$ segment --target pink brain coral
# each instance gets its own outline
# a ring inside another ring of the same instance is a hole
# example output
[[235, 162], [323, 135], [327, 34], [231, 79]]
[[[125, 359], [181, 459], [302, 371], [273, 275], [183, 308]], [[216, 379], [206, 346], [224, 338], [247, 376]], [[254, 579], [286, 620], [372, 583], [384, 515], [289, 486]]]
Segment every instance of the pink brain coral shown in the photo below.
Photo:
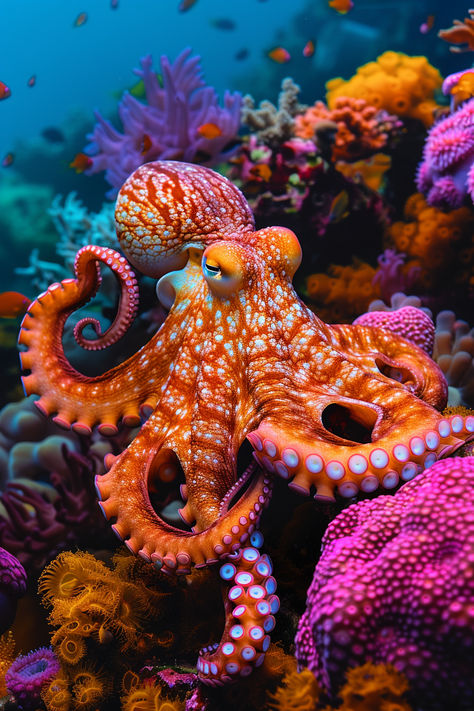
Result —
[[307, 609], [300, 621], [296, 639], [296, 654], [300, 665], [311, 668], [320, 683], [334, 696], [342, 684], [346, 670], [368, 661], [392, 664], [408, 678], [412, 701], [430, 709], [471, 708], [474, 701], [474, 602], [474, 510], [471, 493], [474, 485], [474, 457], [457, 457], [439, 461], [402, 487], [395, 495], [362, 501], [347, 508], [330, 524], [323, 539], [321, 556], [308, 592]]
[[383, 328], [395, 333], [407, 339], [424, 350], [431, 355], [433, 348], [435, 332], [434, 324], [431, 318], [423, 311], [417, 307], [408, 305], [394, 311], [371, 311], [361, 315], [352, 323], [378, 328]]

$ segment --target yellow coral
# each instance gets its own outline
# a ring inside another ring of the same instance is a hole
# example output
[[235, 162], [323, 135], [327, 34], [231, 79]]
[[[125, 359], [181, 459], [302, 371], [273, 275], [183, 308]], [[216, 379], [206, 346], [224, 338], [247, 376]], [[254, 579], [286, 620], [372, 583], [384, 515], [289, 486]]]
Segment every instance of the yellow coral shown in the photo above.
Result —
[[79, 711], [91, 709], [95, 708], [100, 705], [100, 700], [106, 697], [110, 689], [111, 685], [109, 680], [102, 670], [97, 670], [89, 666], [78, 666], [71, 675], [72, 692], [74, 697], [74, 707]]
[[306, 284], [307, 292], [316, 313], [325, 321], [335, 323], [350, 322], [356, 317], [367, 310], [369, 303], [373, 300], [380, 297], [380, 286], [371, 284], [377, 270], [368, 264], [354, 258], [352, 265], [343, 266], [339, 265], [331, 265], [328, 270], [329, 274], [315, 274], [308, 276]]
[[274, 711], [313, 711], [319, 698], [320, 690], [314, 675], [310, 670], [306, 669], [300, 672], [294, 671], [287, 673], [284, 677], [281, 685], [274, 694], [268, 694], [268, 708]]
[[52, 680], [47, 686], [42, 689], [41, 694], [42, 699], [46, 707], [47, 711], [70, 711], [72, 698], [69, 688], [69, 682], [67, 677], [62, 670], [59, 675]]
[[185, 703], [178, 700], [171, 700], [164, 695], [162, 689], [158, 686], [152, 686], [148, 684], [142, 684], [135, 687], [122, 698], [122, 711], [184, 711]]
[[389, 242], [397, 251], [404, 252], [408, 256], [407, 266], [416, 265], [421, 269], [417, 282], [426, 290], [432, 290], [447, 280], [452, 284], [464, 285], [468, 280], [474, 264], [474, 251], [472, 241], [472, 235], [474, 231], [474, 215], [468, 207], [462, 207], [447, 213], [438, 208], [429, 206], [423, 196], [418, 193], [408, 198], [404, 212], [405, 220], [393, 223], [388, 229], [387, 236]]
[[442, 77], [438, 70], [430, 64], [425, 56], [409, 56], [400, 52], [387, 51], [378, 57], [376, 61], [368, 63], [359, 68], [354, 76], [346, 81], [340, 77], [327, 81], [327, 103], [331, 110], [339, 97], [349, 97], [363, 99], [373, 106], [401, 117], [409, 117], [421, 120], [428, 128], [433, 122], [433, 112], [439, 107], [434, 98], [435, 91], [441, 87]]
[[408, 683], [405, 676], [399, 672], [391, 665], [380, 664], [376, 665], [369, 662], [359, 667], [351, 669], [347, 672], [345, 684], [338, 695], [342, 700], [342, 705], [338, 707], [338, 711], [380, 711], [384, 709], [392, 711], [411, 711], [411, 706], [402, 698], [408, 689]]
[[11, 630], [0, 636], [0, 697], [5, 696], [7, 692], [5, 682], [5, 675], [9, 668], [12, 664], [16, 657], [15, 648], [15, 642]]

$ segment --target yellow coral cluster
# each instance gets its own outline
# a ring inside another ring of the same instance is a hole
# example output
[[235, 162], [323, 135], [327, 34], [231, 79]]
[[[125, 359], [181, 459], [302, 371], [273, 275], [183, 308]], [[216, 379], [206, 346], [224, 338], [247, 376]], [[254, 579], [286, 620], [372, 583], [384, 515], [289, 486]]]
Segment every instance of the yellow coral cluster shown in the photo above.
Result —
[[438, 208], [429, 206], [423, 195], [416, 193], [407, 200], [404, 211], [404, 220], [393, 223], [388, 229], [388, 240], [398, 251], [408, 254], [407, 266], [416, 265], [420, 267], [418, 282], [425, 291], [431, 291], [448, 280], [452, 285], [463, 285], [469, 282], [474, 264], [474, 215], [468, 207], [462, 207], [447, 213]]
[[5, 696], [7, 692], [5, 681], [5, 675], [9, 668], [12, 664], [16, 657], [15, 646], [15, 642], [11, 631], [9, 631], [0, 636], [0, 698]]
[[324, 321], [332, 323], [352, 322], [359, 315], [366, 312], [371, 301], [381, 296], [379, 286], [371, 284], [377, 269], [362, 261], [354, 258], [352, 264], [347, 266], [329, 265], [328, 274], [319, 273], [308, 276], [306, 283], [306, 290], [310, 301], [310, 305]]
[[409, 56], [400, 52], [386, 51], [375, 60], [359, 67], [355, 75], [347, 81], [340, 77], [335, 78], [327, 82], [327, 103], [331, 110], [339, 97], [351, 97], [364, 99], [369, 104], [401, 117], [408, 117], [419, 119], [427, 127], [433, 123], [433, 112], [439, 107], [434, 98], [435, 91], [441, 87], [442, 79], [440, 72], [428, 62], [425, 56]]
[[404, 698], [409, 686], [406, 678], [391, 665], [367, 663], [359, 667], [348, 670], [345, 684], [338, 693], [338, 697], [343, 703], [337, 702], [335, 706], [329, 705], [322, 707], [321, 702], [322, 692], [312, 672], [306, 668], [300, 672], [292, 671], [286, 674], [280, 686], [274, 694], [268, 694], [268, 708], [274, 711], [314, 711], [319, 708], [323, 711], [389, 711], [411, 711], [411, 707]]
[[168, 698], [160, 686], [154, 686], [150, 684], [142, 683], [131, 689], [122, 699], [122, 711], [184, 711], [185, 707], [184, 701]]

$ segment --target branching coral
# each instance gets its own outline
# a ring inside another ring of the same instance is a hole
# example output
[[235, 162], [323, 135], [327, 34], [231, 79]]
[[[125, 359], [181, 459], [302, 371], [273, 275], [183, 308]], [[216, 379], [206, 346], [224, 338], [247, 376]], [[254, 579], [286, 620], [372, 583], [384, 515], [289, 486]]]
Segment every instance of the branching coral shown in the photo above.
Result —
[[434, 98], [435, 90], [441, 87], [442, 78], [438, 70], [432, 66], [424, 56], [409, 56], [402, 53], [387, 51], [378, 57], [376, 61], [370, 62], [360, 67], [352, 78], [346, 81], [339, 77], [327, 82], [327, 102], [330, 109], [335, 107], [336, 100], [340, 97], [349, 97], [363, 99], [369, 104], [402, 118], [409, 117], [422, 121], [426, 127], [433, 123], [433, 112], [438, 106]]
[[256, 110], [254, 100], [249, 94], [243, 98], [242, 115], [242, 123], [251, 129], [258, 142], [273, 148], [288, 140], [294, 136], [295, 117], [307, 107], [299, 103], [297, 98], [300, 88], [291, 78], [285, 78], [282, 82], [277, 107], [268, 100], [262, 101]]
[[314, 139], [318, 126], [323, 122], [334, 122], [337, 126], [337, 130], [332, 148], [332, 159], [351, 162], [371, 156], [387, 146], [388, 142], [395, 137], [401, 128], [401, 122], [394, 116], [379, 108], [369, 105], [364, 99], [341, 96], [334, 100], [333, 108], [329, 109], [323, 102], [318, 101], [303, 113], [295, 116], [295, 135], [301, 138]]
[[296, 642], [298, 662], [314, 671], [320, 683], [335, 697], [348, 669], [368, 661], [392, 664], [407, 677], [410, 686], [409, 699], [421, 706], [436, 709], [471, 707], [474, 697], [474, 683], [469, 671], [474, 663], [472, 600], [474, 592], [474, 519], [470, 493], [474, 484], [474, 457], [456, 457], [438, 461], [406, 484], [394, 495], [360, 502], [347, 508], [331, 522], [323, 538], [322, 551], [308, 595], [307, 609], [300, 621]]
[[463, 20], [465, 21], [454, 20], [452, 27], [438, 32], [438, 37], [455, 46], [450, 46], [450, 51], [456, 53], [467, 51], [474, 51], [474, 10], [468, 10], [469, 16]]
[[[124, 133], [118, 131], [96, 111], [97, 124], [88, 138], [90, 142], [85, 150], [91, 156], [92, 164], [85, 173], [92, 174], [105, 170], [105, 178], [113, 187], [107, 195], [113, 198], [126, 178], [141, 164], [158, 159], [174, 159], [212, 165], [229, 157], [228, 145], [237, 135], [240, 124], [241, 94], [226, 92], [224, 96], [224, 108], [219, 105], [217, 96], [213, 88], [205, 85], [202, 76], [198, 56], [191, 57], [191, 48], [186, 48], [172, 64], [164, 54], [161, 58], [162, 87], [153, 69], [151, 55], [140, 59], [141, 68], [134, 71], [144, 82], [147, 104], [140, 102], [129, 93], [125, 93], [117, 110], [123, 125]], [[218, 135], [209, 139], [200, 128], [210, 123], [214, 125]]]

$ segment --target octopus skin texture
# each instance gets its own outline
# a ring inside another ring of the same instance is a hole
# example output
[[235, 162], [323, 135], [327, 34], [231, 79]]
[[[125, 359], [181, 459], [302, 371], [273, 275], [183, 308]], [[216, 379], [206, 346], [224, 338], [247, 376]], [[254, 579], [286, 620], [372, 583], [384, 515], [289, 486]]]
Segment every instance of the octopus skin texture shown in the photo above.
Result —
[[[294, 291], [291, 280], [301, 261], [301, 249], [295, 234], [286, 228], [271, 227], [255, 231], [252, 213], [241, 192], [225, 178], [205, 167], [173, 161], [158, 161], [140, 166], [121, 187], [116, 204], [116, 228], [122, 250], [133, 266], [158, 280], [157, 296], [170, 313], [150, 341], [126, 361], [97, 377], [86, 377], [72, 368], [64, 353], [60, 337], [68, 315], [91, 299], [100, 285], [99, 263], [109, 265], [120, 283], [121, 297], [116, 319], [104, 334], [91, 318], [77, 323], [76, 338], [85, 349], [100, 349], [124, 335], [137, 309], [137, 283], [127, 260], [112, 249], [87, 245], [76, 254], [75, 277], [52, 285], [30, 305], [20, 331], [22, 368], [32, 371], [22, 379], [26, 393], [41, 395], [35, 405], [61, 425], [86, 434], [96, 425], [102, 434], [115, 435], [118, 423], [136, 427], [142, 415], [148, 418], [128, 448], [116, 458], [107, 456], [107, 472], [96, 479], [101, 508], [129, 549], [169, 574], [187, 574], [191, 568], [236, 559], [236, 571], [248, 573], [248, 562], [238, 556], [257, 530], [262, 510], [269, 503], [274, 475], [287, 479], [291, 488], [320, 500], [395, 487], [459, 446], [474, 434], [474, 418], [443, 418], [439, 411], [446, 404], [447, 384], [437, 365], [421, 349], [386, 330], [354, 325], [328, 326], [306, 307]], [[265, 600], [271, 607], [274, 585], [268, 576], [252, 571], [245, 591], [247, 609], [239, 623], [247, 643], [240, 641], [227, 663], [223, 645], [236, 642], [229, 622], [217, 650], [203, 652], [198, 666], [200, 678], [209, 684], [226, 682], [256, 664], [264, 650], [253, 643], [251, 632], [257, 619], [272, 626], [265, 616], [260, 619], [249, 601], [251, 585], [263, 587]], [[162, 484], [184, 475], [182, 517], [192, 530], [174, 528], [154, 510], [149, 496]], [[246, 439], [253, 446], [255, 462], [237, 474], [237, 455]], [[83, 334], [85, 323], [94, 326], [97, 338], [88, 340]], [[248, 661], [239, 650], [253, 646], [257, 653]], [[224, 595], [228, 616], [236, 606]]]

